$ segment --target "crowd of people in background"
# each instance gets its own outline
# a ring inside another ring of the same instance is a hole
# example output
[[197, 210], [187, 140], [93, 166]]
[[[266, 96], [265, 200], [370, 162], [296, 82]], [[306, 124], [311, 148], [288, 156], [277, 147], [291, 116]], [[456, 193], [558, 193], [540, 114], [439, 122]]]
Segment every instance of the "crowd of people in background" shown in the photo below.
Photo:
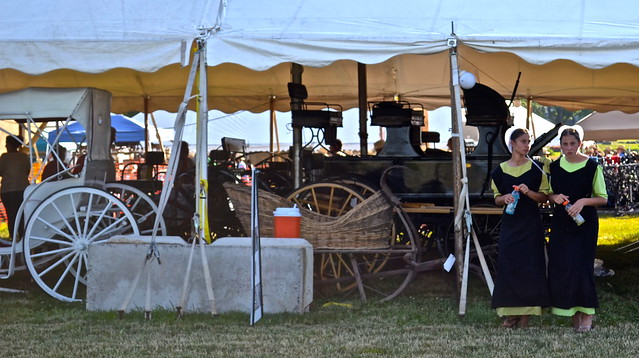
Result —
[[600, 164], [605, 165], [617, 164], [636, 163], [639, 159], [639, 153], [635, 151], [628, 151], [623, 144], [619, 144], [614, 151], [612, 147], [608, 146], [601, 150], [595, 142], [591, 141], [584, 141], [583, 153], [597, 160]]

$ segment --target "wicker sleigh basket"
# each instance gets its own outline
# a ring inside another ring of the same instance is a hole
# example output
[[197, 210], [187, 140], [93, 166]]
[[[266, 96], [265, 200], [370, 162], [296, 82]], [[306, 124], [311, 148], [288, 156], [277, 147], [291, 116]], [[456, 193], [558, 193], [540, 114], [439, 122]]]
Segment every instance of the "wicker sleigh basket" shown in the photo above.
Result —
[[[391, 205], [380, 191], [374, 194], [340, 217], [333, 217], [320, 214], [304, 208], [299, 208], [302, 216], [301, 225], [301, 236], [312, 244], [315, 250], [322, 249], [345, 250], [380, 249], [389, 248], [393, 221], [393, 210]], [[273, 211], [279, 207], [293, 207], [292, 202], [280, 196], [260, 190], [259, 194], [260, 224], [260, 236], [265, 237], [273, 237]], [[224, 183], [225, 189], [232, 203], [245, 232], [249, 233], [251, 214], [251, 191], [249, 187], [231, 183]]]

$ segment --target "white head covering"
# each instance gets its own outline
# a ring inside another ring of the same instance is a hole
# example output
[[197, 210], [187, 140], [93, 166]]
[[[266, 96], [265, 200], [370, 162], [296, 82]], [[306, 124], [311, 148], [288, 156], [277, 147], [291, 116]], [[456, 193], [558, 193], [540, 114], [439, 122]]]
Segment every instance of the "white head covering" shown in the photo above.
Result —
[[504, 142], [510, 152], [512, 153], [512, 148], [511, 139], [512, 135], [515, 130], [520, 129], [525, 130], [527, 133], [527, 130], [523, 128], [513, 126], [509, 128], [508, 128], [504, 135]]
[[578, 133], [580, 142], [583, 142], [584, 140], [584, 132], [583, 128], [579, 125], [567, 126], [569, 125], [564, 125], [559, 128], [558, 132], [557, 132], [561, 139], [561, 135], [565, 129], [573, 129]]

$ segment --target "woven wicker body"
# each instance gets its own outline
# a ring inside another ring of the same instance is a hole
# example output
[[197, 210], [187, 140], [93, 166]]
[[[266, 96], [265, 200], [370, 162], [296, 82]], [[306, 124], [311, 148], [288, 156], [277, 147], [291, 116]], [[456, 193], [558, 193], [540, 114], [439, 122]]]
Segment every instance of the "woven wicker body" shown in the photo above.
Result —
[[[304, 208], [299, 208], [302, 216], [301, 225], [301, 236], [312, 244], [315, 250], [322, 249], [348, 250], [379, 249], [389, 248], [393, 219], [393, 208], [381, 192], [377, 192], [359, 204], [342, 216], [334, 217], [319, 214]], [[260, 236], [267, 237], [273, 237], [273, 211], [279, 207], [293, 207], [292, 202], [280, 196], [260, 190], [259, 194], [260, 224]], [[245, 231], [250, 234], [251, 202], [251, 191], [249, 187], [230, 183], [223, 184]]]

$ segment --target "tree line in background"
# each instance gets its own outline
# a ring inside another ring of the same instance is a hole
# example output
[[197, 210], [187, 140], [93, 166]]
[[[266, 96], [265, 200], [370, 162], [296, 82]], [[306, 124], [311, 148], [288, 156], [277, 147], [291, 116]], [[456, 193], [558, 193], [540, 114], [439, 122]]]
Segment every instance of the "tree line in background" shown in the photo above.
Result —
[[[573, 112], [559, 106], [545, 106], [533, 101], [532, 106], [533, 113], [538, 115], [555, 124], [560, 123], [568, 125], [573, 125], [594, 111], [589, 109], [578, 110]], [[526, 106], [526, 100], [522, 98], [522, 105]]]

